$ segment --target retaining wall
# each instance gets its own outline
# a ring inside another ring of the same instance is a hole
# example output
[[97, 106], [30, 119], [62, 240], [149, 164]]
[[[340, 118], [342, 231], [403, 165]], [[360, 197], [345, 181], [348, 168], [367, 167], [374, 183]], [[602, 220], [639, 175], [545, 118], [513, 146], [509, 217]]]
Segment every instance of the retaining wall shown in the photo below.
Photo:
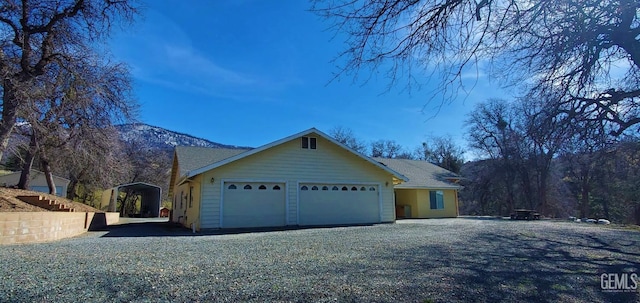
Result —
[[0, 245], [5, 244], [20, 244], [42, 242], [58, 240], [79, 235], [89, 230], [98, 230], [119, 221], [119, 213], [115, 212], [104, 213], [84, 212], [0, 212]]

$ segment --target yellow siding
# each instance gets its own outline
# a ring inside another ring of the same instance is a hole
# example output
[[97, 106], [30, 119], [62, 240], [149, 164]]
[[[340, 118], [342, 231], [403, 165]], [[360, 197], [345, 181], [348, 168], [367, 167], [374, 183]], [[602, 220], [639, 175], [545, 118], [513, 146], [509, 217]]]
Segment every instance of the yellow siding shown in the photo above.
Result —
[[186, 202], [186, 196], [188, 193], [188, 186], [185, 184], [179, 185], [181, 186], [175, 185], [173, 193], [173, 198], [172, 202], [174, 203], [173, 208], [173, 216], [172, 221], [185, 224], [185, 218], [187, 215], [186, 211], [188, 205]]
[[419, 218], [434, 218], [457, 217], [457, 210], [455, 198], [456, 194], [456, 190], [442, 190], [444, 195], [444, 209], [431, 209], [430, 204], [429, 190], [418, 190]]
[[191, 227], [192, 223], [196, 225], [196, 229], [199, 229], [200, 220], [199, 219], [200, 196], [201, 182], [201, 176], [196, 176], [180, 185], [176, 185], [174, 188], [174, 194], [172, 198], [173, 208], [173, 221], [181, 223], [186, 227]]
[[[393, 200], [393, 179], [391, 174], [359, 157], [326, 140], [317, 135], [317, 150], [302, 149], [298, 138], [201, 174], [205, 181], [202, 185], [201, 227], [206, 228], [216, 228], [220, 226], [220, 206], [221, 184], [223, 180], [238, 179], [269, 182], [285, 182], [287, 193], [287, 224], [296, 225], [297, 216], [298, 182], [367, 182], [380, 184], [383, 205], [382, 210], [382, 222], [391, 222], [395, 220], [395, 212]], [[209, 182], [213, 178], [215, 182]]]
[[430, 194], [429, 196], [430, 189], [398, 189], [396, 192], [396, 204], [401, 205], [410, 205], [412, 218], [435, 218], [458, 217], [457, 191], [452, 189], [447, 189], [441, 190], [443, 194], [444, 209], [431, 209], [430, 204]]
[[406, 205], [410, 206], [411, 210], [411, 218], [418, 218], [419, 216], [418, 210], [417, 195], [417, 190], [406, 189], [408, 190], [396, 190], [396, 205], [400, 206], [404, 206]]
[[203, 176], [199, 175], [192, 178], [183, 185], [186, 196], [187, 195], [185, 204], [186, 210], [186, 215], [185, 226], [190, 227], [192, 223], [195, 225], [196, 229], [200, 229], [199, 211], [201, 198], [200, 190], [201, 186], [202, 177]]

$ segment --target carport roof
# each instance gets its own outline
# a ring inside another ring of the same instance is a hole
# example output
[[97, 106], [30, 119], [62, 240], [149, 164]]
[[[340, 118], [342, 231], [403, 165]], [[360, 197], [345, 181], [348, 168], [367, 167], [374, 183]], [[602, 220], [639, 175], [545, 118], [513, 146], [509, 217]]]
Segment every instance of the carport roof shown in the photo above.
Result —
[[381, 158], [375, 157], [374, 160], [406, 176], [409, 180], [401, 184], [395, 186], [395, 188], [404, 188], [408, 189], [419, 188], [442, 189], [459, 189], [463, 187], [448, 180], [460, 180], [461, 176], [443, 168], [426, 161], [411, 160], [405, 159], [395, 159]]
[[143, 182], [133, 182], [135, 183], [121, 184], [112, 188], [117, 189], [125, 187], [129, 189], [139, 190], [144, 189], [148, 189], [150, 188], [157, 189], [161, 190], [161, 187], [159, 186]]

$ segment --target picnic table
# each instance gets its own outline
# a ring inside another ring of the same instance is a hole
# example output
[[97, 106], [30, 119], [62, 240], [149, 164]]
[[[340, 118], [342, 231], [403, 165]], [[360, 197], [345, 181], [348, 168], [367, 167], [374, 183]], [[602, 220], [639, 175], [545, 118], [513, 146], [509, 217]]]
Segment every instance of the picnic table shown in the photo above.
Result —
[[523, 209], [516, 209], [514, 213], [511, 214], [511, 219], [518, 220], [538, 220], [540, 219], [540, 215], [537, 211], [533, 210]]

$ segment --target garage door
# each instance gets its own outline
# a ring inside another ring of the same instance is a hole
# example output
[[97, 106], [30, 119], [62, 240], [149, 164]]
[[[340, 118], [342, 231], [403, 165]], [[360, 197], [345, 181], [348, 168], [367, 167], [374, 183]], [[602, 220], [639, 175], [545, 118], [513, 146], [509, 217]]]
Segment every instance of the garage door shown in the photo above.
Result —
[[227, 228], [261, 227], [282, 226], [286, 225], [286, 198], [285, 200], [286, 189], [284, 183], [228, 182], [224, 182], [222, 227]]
[[299, 225], [329, 225], [342, 224], [375, 223], [380, 222], [380, 214], [379, 189], [377, 185], [335, 184], [299, 184]]

